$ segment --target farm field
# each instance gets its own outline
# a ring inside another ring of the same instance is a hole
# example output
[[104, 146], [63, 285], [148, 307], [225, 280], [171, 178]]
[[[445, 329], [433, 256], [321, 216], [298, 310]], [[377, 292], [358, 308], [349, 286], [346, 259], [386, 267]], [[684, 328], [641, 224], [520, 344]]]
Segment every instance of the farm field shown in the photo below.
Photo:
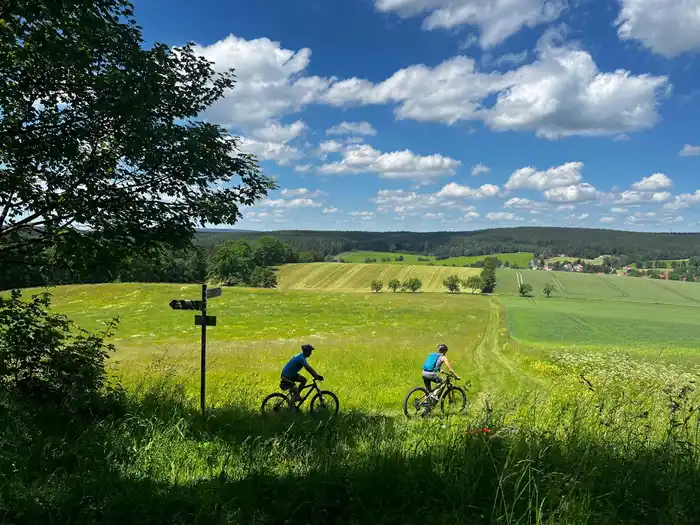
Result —
[[282, 290], [357, 291], [365, 292], [370, 290], [370, 283], [375, 279], [382, 280], [386, 289], [389, 280], [396, 278], [402, 281], [409, 277], [417, 277], [421, 279], [423, 286], [421, 291], [428, 292], [435, 292], [444, 291], [443, 280], [449, 275], [457, 274], [461, 278], [466, 278], [470, 275], [478, 275], [480, 270], [475, 268], [411, 265], [332, 263], [299, 263], [280, 266], [278, 273], [278, 285]]
[[[364, 263], [367, 258], [372, 258], [377, 260], [377, 264], [397, 264], [426, 265], [430, 263], [441, 266], [462, 266], [474, 263], [483, 259], [488, 256], [463, 256], [437, 260], [432, 256], [424, 256], [413, 254], [387, 252], [365, 251], [353, 251], [342, 253], [336, 256], [336, 259], [342, 259], [347, 262], [352, 263]], [[527, 267], [534, 256], [532, 253], [524, 252], [517, 252], [511, 253], [492, 254], [498, 259], [504, 262], [508, 261], [512, 264], [516, 264], [521, 267]], [[403, 261], [395, 261], [398, 256], [403, 256]], [[381, 260], [389, 257], [390, 261], [383, 261]], [[429, 260], [418, 260], [420, 258]]]
[[[128, 417], [84, 423], [74, 418], [68, 433], [50, 431], [60, 413], [32, 417], [0, 396], [7, 423], [1, 430], [0, 476], [12, 471], [12, 484], [0, 483], [0, 515], [0, 522], [17, 523], [15, 512], [33, 522], [57, 522], [56, 516], [71, 516], [71, 523], [107, 521], [196, 523], [424, 523], [426, 514], [437, 522], [588, 524], [646, 523], [650, 507], [662, 523], [693, 523], [697, 493], [692, 480], [700, 476], [698, 456], [683, 451], [699, 444], [695, 392], [679, 394], [700, 377], [696, 338], [699, 327], [695, 306], [635, 303], [634, 297], [580, 299], [562, 292], [552, 297], [520, 298], [510, 293], [494, 296], [438, 293], [371, 293], [360, 291], [340, 268], [353, 275], [382, 265], [315, 264], [282, 266], [279, 290], [224, 288], [223, 295], [210, 301], [209, 315], [217, 315], [217, 326], [208, 330], [207, 418], [198, 415], [199, 333], [191, 311], [172, 311], [167, 304], [172, 298], [198, 298], [199, 286], [172, 284], [112, 284], [55, 287], [53, 307], [88, 329], [115, 315], [121, 316], [110, 373], [127, 388]], [[336, 418], [320, 420], [304, 414], [289, 419], [265, 420], [257, 412], [263, 396], [278, 389], [280, 368], [304, 341], [317, 347], [309, 363], [325, 376], [323, 386], [339, 396], [342, 410]], [[420, 364], [439, 341], [450, 345], [449, 358], [458, 372], [470, 382], [468, 412], [458, 416], [407, 420], [400, 411], [406, 390], [420, 383]], [[518, 271], [499, 270], [499, 288], [508, 288], [518, 281]], [[446, 268], [404, 266], [395, 271], [454, 271]], [[591, 293], [613, 288], [588, 276], [571, 275], [601, 285]], [[550, 272], [519, 272], [537, 279], [553, 278]], [[668, 410], [670, 396], [679, 407]], [[307, 291], [286, 288], [303, 284]]]

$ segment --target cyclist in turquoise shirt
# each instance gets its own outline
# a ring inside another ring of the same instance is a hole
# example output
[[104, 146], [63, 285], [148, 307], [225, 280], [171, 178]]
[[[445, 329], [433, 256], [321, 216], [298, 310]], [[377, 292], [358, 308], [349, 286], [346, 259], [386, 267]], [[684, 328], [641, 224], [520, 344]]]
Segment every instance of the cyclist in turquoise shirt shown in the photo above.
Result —
[[[308, 363], [307, 360], [311, 355], [314, 347], [308, 344], [301, 346], [302, 352], [293, 356], [284, 367], [281, 374], [280, 388], [283, 390], [291, 389], [294, 401], [296, 402], [300, 400], [299, 390], [305, 386], [307, 379], [299, 373], [303, 367], [316, 379], [323, 382], [323, 376], [319, 375]], [[295, 385], [299, 382], [299, 388]]]
[[447, 353], [448, 349], [447, 345], [441, 343], [437, 348], [437, 352], [430, 353], [423, 364], [422, 373], [422, 377], [426, 388], [429, 393], [433, 391], [431, 383], [441, 384], [443, 380], [438, 376], [438, 372], [443, 363], [459, 380], [460, 378], [453, 369], [445, 354]]

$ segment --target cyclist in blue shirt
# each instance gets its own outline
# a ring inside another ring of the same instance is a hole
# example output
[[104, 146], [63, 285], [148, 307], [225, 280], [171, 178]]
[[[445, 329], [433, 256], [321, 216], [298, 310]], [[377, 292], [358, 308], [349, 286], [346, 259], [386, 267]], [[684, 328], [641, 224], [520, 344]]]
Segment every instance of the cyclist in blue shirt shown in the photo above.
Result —
[[431, 383], [441, 384], [443, 380], [438, 376], [438, 372], [443, 363], [459, 380], [460, 378], [453, 369], [445, 354], [447, 353], [448, 349], [447, 345], [441, 343], [437, 348], [437, 352], [430, 353], [423, 364], [422, 376], [425, 386], [429, 393], [433, 391]]
[[[308, 363], [307, 360], [311, 355], [314, 347], [308, 344], [301, 346], [302, 352], [293, 356], [284, 367], [281, 374], [280, 388], [283, 390], [291, 389], [294, 402], [300, 401], [300, 396], [299, 391], [305, 386], [307, 379], [299, 373], [302, 368], [306, 369], [316, 380], [323, 381], [323, 376], [319, 375]], [[298, 389], [296, 383], [300, 383]]]

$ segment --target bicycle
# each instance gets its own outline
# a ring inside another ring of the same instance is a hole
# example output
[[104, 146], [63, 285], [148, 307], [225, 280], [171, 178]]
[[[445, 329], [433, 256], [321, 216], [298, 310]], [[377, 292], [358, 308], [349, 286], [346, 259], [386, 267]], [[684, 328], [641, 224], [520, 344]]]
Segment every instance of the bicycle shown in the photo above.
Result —
[[292, 393], [284, 394], [280, 392], [276, 392], [269, 395], [263, 400], [261, 407], [261, 411], [263, 415], [268, 415], [274, 413], [283, 413], [300, 412], [301, 405], [315, 392], [315, 396], [311, 399], [309, 413], [319, 415], [323, 413], [330, 415], [336, 415], [339, 410], [339, 402], [337, 396], [332, 392], [320, 389], [317, 384], [317, 380], [313, 378], [313, 381], [299, 390], [300, 396], [303, 391], [308, 390], [308, 392], [305, 396], [295, 403], [293, 400]]
[[[430, 393], [423, 387], [415, 387], [409, 391], [405, 398], [403, 407], [405, 416], [409, 418], [417, 415], [422, 410], [421, 418], [427, 416], [440, 401], [440, 409], [445, 415], [464, 413], [467, 405], [467, 395], [465, 389], [452, 384], [452, 379], [457, 379], [456, 375], [450, 372], [438, 371], [447, 377], [441, 384]], [[421, 395], [411, 399], [417, 393]], [[467, 386], [471, 383], [467, 380]]]

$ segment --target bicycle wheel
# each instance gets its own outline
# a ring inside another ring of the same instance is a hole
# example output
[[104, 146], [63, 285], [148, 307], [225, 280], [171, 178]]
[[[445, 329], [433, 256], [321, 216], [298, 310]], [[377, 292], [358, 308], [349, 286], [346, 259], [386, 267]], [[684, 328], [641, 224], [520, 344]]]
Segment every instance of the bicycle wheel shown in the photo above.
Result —
[[339, 402], [337, 396], [332, 392], [323, 390], [318, 392], [311, 400], [310, 409], [311, 414], [320, 416], [325, 415], [332, 416], [337, 414], [339, 410]]
[[426, 408], [426, 404], [424, 400], [428, 393], [426, 389], [422, 387], [415, 387], [409, 391], [405, 398], [403, 405], [404, 415], [409, 418], [415, 417], [421, 414], [424, 408]]
[[273, 393], [266, 397], [262, 403], [261, 407], [261, 411], [264, 416], [291, 412], [292, 406], [290, 398], [281, 393]]
[[451, 415], [465, 413], [467, 402], [467, 396], [465, 391], [459, 387], [452, 386], [442, 397], [441, 402], [441, 409], [444, 414]]

